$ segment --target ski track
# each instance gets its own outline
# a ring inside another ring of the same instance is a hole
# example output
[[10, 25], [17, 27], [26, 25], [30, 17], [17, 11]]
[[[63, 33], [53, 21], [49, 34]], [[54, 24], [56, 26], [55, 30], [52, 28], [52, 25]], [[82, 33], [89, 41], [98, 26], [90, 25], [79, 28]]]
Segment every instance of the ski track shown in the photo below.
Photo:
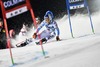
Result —
[[[82, 37], [78, 37], [73, 39], [63, 39], [62, 41], [56, 42], [54, 40], [53, 45], [52, 43], [48, 43], [43, 45], [46, 51], [46, 56], [50, 56], [49, 57], [44, 59], [44, 58], [41, 51], [37, 51], [36, 48], [34, 52], [34, 50], [35, 47], [38, 46], [36, 47], [41, 47], [38, 45], [39, 46], [36, 45], [23, 47], [21, 48], [19, 48], [15, 49], [17, 48], [12, 49], [13, 53], [14, 51], [13, 56], [15, 60], [15, 65], [13, 66], [11, 65], [11, 62], [9, 62], [10, 64], [9, 66], [9, 64], [5, 65], [0, 65], [2, 66], [0, 67], [6, 67], [4, 66], [9, 67], [7, 66], [12, 67], [19, 67], [25, 66], [28, 67], [26, 66], [31, 67], [33, 66], [38, 67], [46, 67], [47, 65], [48, 63], [48, 65], [53, 67], [52, 63], [64, 60], [65, 58], [67, 59], [74, 56], [85, 52], [86, 51], [91, 50], [93, 48], [98, 47], [96, 46], [100, 47], [99, 45], [100, 43], [99, 39], [100, 41], [100, 35], [96, 34], [87, 36]], [[5, 63], [9, 61], [10, 61], [10, 59], [6, 59], [8, 58], [7, 55], [9, 53], [3, 55], [4, 56], [6, 56], [5, 61], [4, 59], [0, 60], [0, 63], [3, 64], [1, 63]], [[28, 49], [24, 51], [19, 51], [22, 50], [26, 48], [29, 48], [32, 50], [33, 50], [33, 51], [28, 50], [30, 49]], [[52, 44], [53, 47], [52, 48], [50, 47]], [[88, 42], [93, 42], [89, 44], [88, 43]], [[7, 51], [9, 50], [4, 50], [3, 52], [6, 51]], [[27, 58], [28, 59], [22, 60], [25, 58]], [[31, 57], [29, 58], [26, 57]], [[2, 50], [0, 51], [2, 52]], [[18, 51], [16, 51], [17, 49]], [[0, 55], [1, 57], [2, 55]], [[96, 40], [98, 41], [95, 41]], [[59, 43], [61, 44], [58, 44]], [[34, 48], [32, 49], [31, 48]]]
[[[100, 41], [97, 42], [95, 42], [89, 45], [87, 45], [88, 42], [85, 41], [86, 43], [84, 43], [84, 41], [81, 42], [79, 45], [81, 44], [81, 45], [84, 45], [85, 44], [85, 46], [80, 48], [76, 48], [75, 50], [70, 50], [70, 51], [67, 51], [67, 48], [66, 51], [64, 51], [64, 53], [60, 54], [57, 52], [53, 56], [50, 56], [50, 59], [48, 58], [48, 59], [46, 59], [47, 60], [41, 61], [37, 63], [34, 65], [35, 67], [41, 67], [42, 66], [42, 67], [46, 67], [48, 63], [49, 64], [49, 63], [52, 63], [56, 61], [59, 61], [69, 57], [68, 58], [77, 54], [79, 54], [92, 48], [99, 46], [100, 47], [99, 43], [100, 44]], [[93, 40], [89, 40], [89, 41], [94, 41], [94, 39]], [[74, 46], [75, 44], [78, 44], [77, 42], [76, 43], [74, 43]], [[51, 65], [52, 67], [54, 67], [52, 64]], [[73, 45], [73, 43], [69, 45]], [[99, 39], [100, 39], [100, 36], [99, 36]], [[64, 48], [62, 50], [65, 50]], [[32, 65], [30, 67], [32, 67]], [[66, 66], [63, 66], [66, 67]], [[46, 66], [45, 65], [46, 64]], [[87, 45], [87, 46], [86, 46]], [[57, 53], [58, 53], [58, 54]], [[57, 64], [57, 63], [56, 63]], [[56, 67], [56, 66], [55, 67]]]

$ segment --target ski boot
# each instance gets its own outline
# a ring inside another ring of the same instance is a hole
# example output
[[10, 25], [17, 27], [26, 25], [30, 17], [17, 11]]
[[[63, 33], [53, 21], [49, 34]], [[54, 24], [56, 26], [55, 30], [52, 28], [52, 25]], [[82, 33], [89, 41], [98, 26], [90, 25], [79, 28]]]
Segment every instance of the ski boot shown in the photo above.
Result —
[[42, 44], [46, 43], [47, 42], [46, 38], [41, 39], [39, 42], [34, 42], [37, 44], [35, 45], [40, 45], [40, 42], [42, 42]]

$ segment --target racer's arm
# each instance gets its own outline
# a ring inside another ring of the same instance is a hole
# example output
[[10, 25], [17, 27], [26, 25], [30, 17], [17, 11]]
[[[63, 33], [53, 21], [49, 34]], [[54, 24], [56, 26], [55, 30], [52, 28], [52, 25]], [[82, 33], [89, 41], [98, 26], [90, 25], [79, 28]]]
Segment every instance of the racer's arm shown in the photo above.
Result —
[[61, 41], [60, 40], [59, 36], [60, 34], [59, 28], [56, 22], [54, 22], [54, 26], [55, 30], [56, 38], [57, 41]]

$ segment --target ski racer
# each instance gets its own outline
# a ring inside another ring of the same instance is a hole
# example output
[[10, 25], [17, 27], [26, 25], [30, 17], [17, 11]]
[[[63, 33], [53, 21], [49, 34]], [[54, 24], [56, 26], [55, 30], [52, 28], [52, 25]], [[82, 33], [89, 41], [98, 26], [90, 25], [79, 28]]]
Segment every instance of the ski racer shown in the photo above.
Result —
[[[45, 43], [50, 39], [56, 37], [56, 41], [60, 41], [59, 34], [60, 36], [60, 32], [57, 24], [54, 20], [54, 17], [52, 12], [51, 11], [47, 11], [44, 16], [44, 20], [41, 22], [42, 23], [38, 25], [38, 27], [33, 35], [33, 37], [35, 40], [39, 40], [39, 42], [34, 42], [38, 45], [40, 45], [40, 42]], [[16, 45], [17, 47], [21, 47], [26, 45], [30, 43], [31, 41], [32, 43], [32, 38], [28, 39], [25, 40], [27, 41], [25, 41], [21, 44], [20, 45]], [[33, 39], [33, 41], [34, 41], [34, 40]]]
[[[60, 33], [58, 26], [56, 22], [55, 20], [54, 22], [54, 16], [52, 12], [51, 11], [47, 11], [44, 16], [44, 19], [42, 23], [41, 21], [41, 23], [36, 30], [36, 31], [33, 35], [34, 40], [35, 39], [42, 39], [40, 40], [43, 44], [43, 42], [46, 42], [50, 39], [56, 36], [56, 40], [59, 41], [60, 41], [59, 35]], [[39, 44], [39, 42], [35, 43], [38, 44]], [[42, 32], [39, 31], [43, 30], [42, 31]], [[39, 38], [39, 37], [40, 37], [41, 38]]]

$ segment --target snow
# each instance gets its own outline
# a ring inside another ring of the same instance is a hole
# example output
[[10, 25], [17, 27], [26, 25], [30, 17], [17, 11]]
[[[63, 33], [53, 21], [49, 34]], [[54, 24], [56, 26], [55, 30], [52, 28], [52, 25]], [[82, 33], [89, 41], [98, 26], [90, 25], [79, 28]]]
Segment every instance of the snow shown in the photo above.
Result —
[[92, 17], [94, 26], [95, 34], [92, 33], [90, 24], [89, 19], [87, 15], [84, 15], [78, 14], [71, 17], [73, 30], [74, 36], [76, 38], [72, 38], [70, 32], [68, 20], [67, 16], [65, 15], [63, 18], [59, 19], [56, 20], [60, 29], [61, 34], [60, 37], [63, 40], [61, 41], [55, 41], [55, 38], [49, 41], [45, 44], [43, 44], [44, 49], [45, 53], [45, 57], [42, 53], [42, 50], [40, 45], [36, 45], [33, 43], [30, 44], [32, 45], [28, 45], [24, 47], [17, 48], [13, 48], [11, 49], [12, 51], [14, 62], [16, 64], [12, 65], [12, 64], [10, 56], [9, 49], [6, 49], [0, 50], [0, 67], [100, 67], [100, 51], [99, 53], [100, 47], [100, 25], [99, 19], [100, 15], [100, 12], [96, 12], [98, 13], [92, 14]]

